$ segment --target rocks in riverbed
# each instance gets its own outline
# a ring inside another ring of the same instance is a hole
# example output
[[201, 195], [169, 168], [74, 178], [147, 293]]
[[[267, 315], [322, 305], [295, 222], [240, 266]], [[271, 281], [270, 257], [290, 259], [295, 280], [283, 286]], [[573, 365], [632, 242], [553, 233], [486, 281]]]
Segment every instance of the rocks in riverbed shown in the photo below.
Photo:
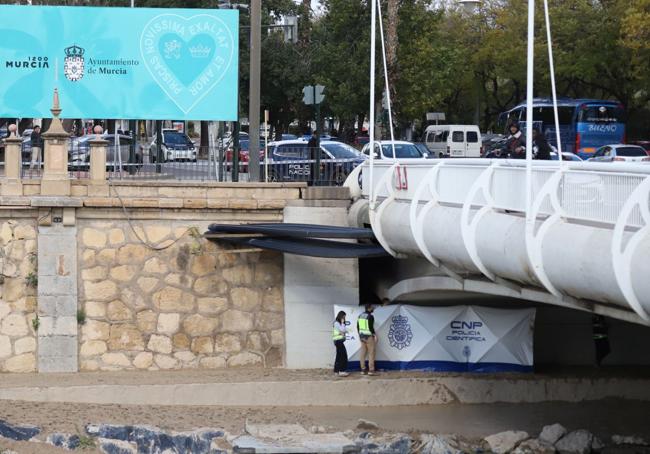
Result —
[[100, 449], [106, 454], [156, 454], [160, 453], [179, 454], [189, 452], [199, 454], [214, 454], [227, 452], [215, 447], [215, 441], [224, 437], [225, 433], [221, 430], [209, 429], [199, 429], [189, 432], [177, 432], [167, 433], [155, 427], [148, 426], [114, 425], [103, 424], [86, 426], [86, 432], [90, 435], [99, 439]]
[[485, 440], [488, 444], [491, 451], [497, 454], [504, 454], [511, 451], [520, 443], [529, 438], [528, 433], [523, 431], [506, 431], [485, 437]]
[[434, 435], [430, 434], [424, 434], [420, 436], [418, 452], [421, 454], [461, 454], [484, 451], [484, 447], [476, 444], [471, 443], [454, 434], [438, 434]]
[[47, 436], [46, 443], [50, 444], [54, 446], [59, 447], [66, 449], [71, 450], [77, 449], [81, 444], [79, 435], [74, 434], [54, 433]]
[[638, 436], [632, 436], [614, 435], [610, 438], [615, 445], [625, 445], [646, 446], [650, 446], [650, 441]]
[[530, 439], [522, 442], [511, 452], [514, 454], [554, 454], [556, 451], [552, 444], [549, 444], [539, 439]]
[[33, 438], [40, 433], [40, 429], [34, 426], [30, 425], [24, 425], [20, 426], [16, 425], [12, 425], [6, 422], [7, 421], [0, 420], [0, 437], [11, 439], [17, 441], [25, 441], [29, 440]]
[[378, 424], [374, 422], [363, 419], [359, 419], [356, 428], [362, 430], [378, 430], [379, 428]]
[[592, 450], [592, 445], [594, 441], [594, 437], [592, 433], [583, 429], [576, 430], [569, 433], [560, 439], [555, 445], [556, 450], [561, 454], [589, 454]]
[[566, 428], [560, 424], [556, 423], [556, 424], [544, 426], [538, 438], [542, 442], [553, 445], [563, 437], [567, 432]]

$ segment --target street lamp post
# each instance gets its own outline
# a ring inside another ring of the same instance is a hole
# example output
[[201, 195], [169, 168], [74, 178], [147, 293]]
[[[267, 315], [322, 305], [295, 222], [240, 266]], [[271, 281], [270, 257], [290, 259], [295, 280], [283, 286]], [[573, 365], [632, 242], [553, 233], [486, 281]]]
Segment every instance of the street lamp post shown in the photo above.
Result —
[[250, 95], [249, 102], [249, 163], [248, 167], [250, 180], [255, 182], [260, 181], [260, 162], [259, 158], [260, 142], [260, 84], [261, 62], [261, 0], [251, 0], [250, 9], [251, 28], [250, 35], [251, 40], [250, 45], [250, 80], [249, 91]]
[[[477, 13], [480, 7], [482, 0], [459, 0], [458, 2], [467, 14], [473, 15]], [[476, 93], [475, 102], [474, 123], [479, 126], [480, 120], [480, 81], [477, 75], [475, 73], [475, 85]]]

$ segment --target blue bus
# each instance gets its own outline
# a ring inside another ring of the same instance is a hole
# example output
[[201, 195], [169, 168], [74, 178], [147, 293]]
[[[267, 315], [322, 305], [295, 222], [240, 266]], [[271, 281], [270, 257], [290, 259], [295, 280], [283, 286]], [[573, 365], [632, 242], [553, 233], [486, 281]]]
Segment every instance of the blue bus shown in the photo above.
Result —
[[[558, 98], [558, 112], [560, 128], [560, 138], [562, 145], [562, 150], [575, 153], [584, 159], [590, 158], [599, 147], [610, 144], [625, 143], [626, 137], [626, 117], [623, 105], [615, 101], [583, 99]], [[542, 130], [551, 145], [556, 146], [556, 134], [552, 99], [546, 98], [534, 98], [533, 103], [533, 115], [534, 127]], [[508, 125], [514, 121], [520, 122], [523, 131], [525, 130], [526, 120], [526, 103], [524, 102], [499, 116], [496, 129], [498, 132], [502, 131], [507, 134]]]

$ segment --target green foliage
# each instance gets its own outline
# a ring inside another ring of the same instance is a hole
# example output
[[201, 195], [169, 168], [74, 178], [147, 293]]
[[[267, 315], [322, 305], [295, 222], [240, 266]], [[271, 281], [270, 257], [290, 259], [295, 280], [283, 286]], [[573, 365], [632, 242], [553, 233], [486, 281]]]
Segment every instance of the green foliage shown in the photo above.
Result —
[[94, 438], [84, 435], [80, 435], [79, 438], [79, 449], [91, 449], [96, 447], [96, 442]]
[[84, 310], [83, 309], [79, 309], [76, 315], [78, 324], [83, 325], [85, 324], [86, 320], [86, 314]]
[[36, 273], [34, 272], [29, 272], [25, 278], [25, 280], [26, 284], [30, 287], [36, 288], [38, 285], [38, 277]]
[[40, 324], [40, 319], [38, 315], [37, 314], [33, 320], [32, 318], [32, 326], [34, 330], [34, 331], [38, 331]]

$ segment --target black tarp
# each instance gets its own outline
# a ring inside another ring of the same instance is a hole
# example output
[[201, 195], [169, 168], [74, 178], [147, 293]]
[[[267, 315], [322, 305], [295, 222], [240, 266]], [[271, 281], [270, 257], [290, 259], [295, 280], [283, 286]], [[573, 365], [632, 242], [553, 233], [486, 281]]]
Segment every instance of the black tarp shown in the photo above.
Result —
[[[332, 258], [362, 258], [383, 257], [388, 255], [386, 251], [374, 241], [374, 235], [371, 229], [307, 224], [275, 223], [277, 224], [264, 223], [266, 224], [246, 224], [242, 225], [220, 224], [211, 224], [204, 237], [212, 241], [234, 245], [251, 247], [276, 251], [285, 253], [315, 257]], [[342, 239], [365, 240], [361, 243], [340, 241], [330, 241], [330, 239]]]

